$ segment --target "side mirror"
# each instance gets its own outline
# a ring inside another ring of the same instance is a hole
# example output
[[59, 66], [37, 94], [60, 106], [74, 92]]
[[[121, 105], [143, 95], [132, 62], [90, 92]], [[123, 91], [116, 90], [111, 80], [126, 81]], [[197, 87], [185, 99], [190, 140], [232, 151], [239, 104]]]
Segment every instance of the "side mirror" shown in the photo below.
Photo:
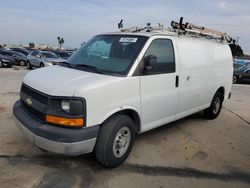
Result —
[[145, 57], [144, 60], [144, 72], [150, 72], [153, 68], [153, 64], [157, 63], [157, 57], [154, 55], [149, 55]]
[[36, 55], [37, 58], [41, 58], [41, 56], [40, 55]]

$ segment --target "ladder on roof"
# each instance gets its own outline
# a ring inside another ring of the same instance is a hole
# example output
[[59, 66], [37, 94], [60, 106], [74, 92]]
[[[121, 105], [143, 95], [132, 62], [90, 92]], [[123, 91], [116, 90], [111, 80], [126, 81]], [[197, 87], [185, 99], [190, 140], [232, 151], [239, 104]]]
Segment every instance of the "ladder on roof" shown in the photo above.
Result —
[[188, 34], [192, 36], [203, 37], [207, 38], [208, 39], [213, 39], [218, 40], [223, 42], [224, 41], [230, 43], [232, 42], [232, 39], [227, 33], [208, 28], [201, 26], [195, 25], [191, 23], [183, 23], [183, 17], [181, 17], [179, 22], [172, 21], [171, 23], [171, 27], [173, 28], [164, 28], [162, 24], [160, 24], [159, 22], [158, 27], [152, 27], [150, 23], [147, 23], [147, 26], [144, 27], [138, 26], [133, 27], [129, 28], [123, 28], [123, 20], [121, 20], [118, 24], [118, 28], [119, 28], [121, 32], [133, 32], [131, 33], [145, 31], [147, 32], [158, 31], [174, 32], [178, 34], [184, 34], [182, 35]]
[[196, 35], [204, 36], [208, 38], [215, 39], [219, 39], [230, 43], [231, 41], [232, 43], [232, 39], [227, 33], [219, 31], [213, 29], [207, 28], [203, 26], [199, 26], [191, 23], [186, 22], [184, 25], [183, 21], [183, 17], [181, 17], [179, 23], [174, 21], [171, 22], [171, 25], [174, 30], [181, 31], [185, 33], [186, 32], [192, 34], [198, 34]]

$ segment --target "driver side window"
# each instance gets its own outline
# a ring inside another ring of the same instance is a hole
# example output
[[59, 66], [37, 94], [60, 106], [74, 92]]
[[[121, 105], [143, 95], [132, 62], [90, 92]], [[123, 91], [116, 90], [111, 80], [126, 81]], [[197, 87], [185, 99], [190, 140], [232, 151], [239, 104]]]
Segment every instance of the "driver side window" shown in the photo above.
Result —
[[31, 55], [34, 56], [38, 55], [38, 52], [32, 52]]
[[169, 39], [157, 39], [153, 41], [152, 41], [144, 56], [144, 67], [147, 68], [145, 64], [145, 59], [150, 56], [155, 58], [155, 61], [151, 64], [150, 65], [150, 69], [146, 71], [148, 72], [145, 74], [150, 74], [150, 75], [154, 74], [171, 73], [175, 72], [175, 59], [173, 45], [171, 40]]

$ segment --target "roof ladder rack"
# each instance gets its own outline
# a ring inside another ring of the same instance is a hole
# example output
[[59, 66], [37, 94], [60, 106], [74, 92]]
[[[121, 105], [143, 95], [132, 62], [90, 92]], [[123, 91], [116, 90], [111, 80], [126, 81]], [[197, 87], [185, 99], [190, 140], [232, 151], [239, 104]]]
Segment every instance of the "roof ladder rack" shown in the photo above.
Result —
[[140, 26], [136, 26], [129, 28], [123, 28], [123, 19], [118, 23], [118, 27], [121, 33], [122, 32], [130, 32], [134, 33], [139, 32], [163, 32], [174, 33], [181, 34], [185, 35], [185, 34], [189, 35], [193, 37], [203, 37], [209, 39], [213, 39], [219, 42], [224, 42], [231, 43], [232, 39], [227, 33], [208, 28], [201, 26], [195, 25], [191, 23], [183, 23], [183, 17], [181, 17], [179, 22], [172, 21], [171, 24], [172, 28], [164, 28], [162, 24], [158, 23], [158, 27], [155, 27], [151, 26], [151, 23], [146, 23], [148, 24], [144, 27]]
[[227, 33], [219, 31], [213, 29], [207, 28], [203, 26], [198, 26], [188, 22], [184, 24], [183, 21], [183, 17], [181, 17], [179, 23], [174, 21], [171, 22], [171, 25], [174, 30], [179, 31], [183, 33], [187, 33], [195, 35], [204, 36], [208, 38], [215, 39], [219, 39], [227, 42], [231, 42], [232, 40], [232, 39]]

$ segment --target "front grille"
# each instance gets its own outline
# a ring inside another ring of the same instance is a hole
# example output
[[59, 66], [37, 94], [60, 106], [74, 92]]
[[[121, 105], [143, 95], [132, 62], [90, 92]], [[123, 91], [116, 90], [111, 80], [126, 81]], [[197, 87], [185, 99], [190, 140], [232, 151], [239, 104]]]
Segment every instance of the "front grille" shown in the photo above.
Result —
[[24, 98], [22, 98], [22, 96], [26, 96], [30, 98], [34, 101], [36, 101], [35, 100], [40, 102], [40, 105], [38, 106], [47, 106], [48, 102], [48, 97], [46, 95], [39, 92], [23, 84], [21, 88], [21, 100], [24, 108], [26, 112], [32, 116], [33, 117], [40, 121], [45, 121], [45, 114], [40, 111], [42, 110], [39, 110], [39, 107], [33, 105], [28, 105]]
[[36, 110], [28, 105], [23, 101], [21, 101], [23, 105], [24, 110], [30, 115], [34, 118], [41, 122], [45, 122], [45, 114], [42, 113]]
[[48, 97], [43, 94], [39, 93], [41, 92], [36, 91], [33, 89], [23, 84], [22, 83], [21, 92], [22, 92], [29, 96], [30, 96], [40, 102], [46, 105], [47, 105], [48, 99]]

